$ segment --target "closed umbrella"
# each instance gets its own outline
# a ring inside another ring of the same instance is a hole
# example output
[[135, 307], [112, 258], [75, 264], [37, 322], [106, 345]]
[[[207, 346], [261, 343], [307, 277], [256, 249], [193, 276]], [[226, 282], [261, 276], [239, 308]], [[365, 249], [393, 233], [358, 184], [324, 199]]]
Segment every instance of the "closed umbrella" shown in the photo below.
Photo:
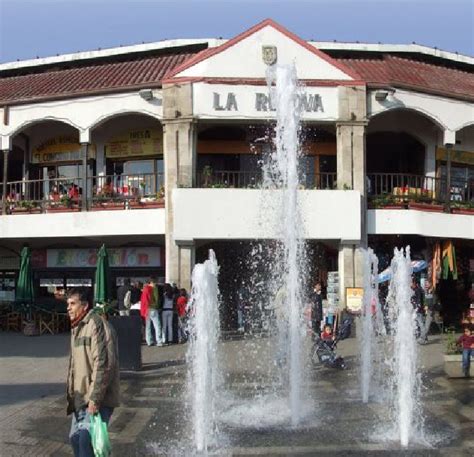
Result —
[[33, 277], [31, 263], [31, 252], [29, 247], [24, 247], [21, 252], [20, 268], [18, 280], [16, 290], [16, 302], [24, 304], [31, 304], [34, 300], [34, 296]]
[[107, 249], [106, 251], [105, 245], [102, 245], [98, 253], [95, 278], [95, 285], [94, 304], [103, 304], [107, 303], [110, 299], [110, 270]]

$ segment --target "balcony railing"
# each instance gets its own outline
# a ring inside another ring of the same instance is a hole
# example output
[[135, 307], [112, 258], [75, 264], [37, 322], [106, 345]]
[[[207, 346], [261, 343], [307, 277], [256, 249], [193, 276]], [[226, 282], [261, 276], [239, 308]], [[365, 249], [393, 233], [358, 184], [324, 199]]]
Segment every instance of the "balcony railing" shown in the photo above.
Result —
[[[262, 188], [264, 179], [261, 171], [247, 172], [249, 171], [237, 171], [219, 170], [210, 172], [203, 171], [197, 174], [196, 187], [201, 188]], [[301, 187], [305, 189], [335, 189], [337, 181], [337, 173], [320, 173], [318, 174], [309, 174], [300, 178]]]
[[[108, 209], [126, 209], [164, 206], [164, 179], [163, 174], [130, 174], [128, 175], [103, 175], [88, 177], [84, 187], [82, 178], [60, 178], [41, 180], [28, 180], [16, 181], [7, 183], [5, 210], [7, 214], [24, 213], [37, 213]], [[0, 189], [3, 195], [3, 188], [0, 184]]]
[[403, 207], [415, 207], [416, 204], [431, 205], [431, 209], [436, 209], [450, 211], [460, 209], [472, 210], [474, 206], [474, 180], [467, 180], [452, 179], [448, 191], [447, 179], [419, 175], [395, 173], [377, 173], [368, 174], [366, 180], [369, 205], [373, 207], [388, 207], [392, 206]]

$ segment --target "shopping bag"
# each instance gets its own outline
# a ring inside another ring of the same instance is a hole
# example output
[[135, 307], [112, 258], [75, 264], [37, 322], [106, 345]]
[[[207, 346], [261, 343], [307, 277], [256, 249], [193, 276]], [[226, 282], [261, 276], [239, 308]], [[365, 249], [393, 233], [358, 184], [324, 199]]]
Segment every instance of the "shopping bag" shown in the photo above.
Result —
[[108, 457], [111, 452], [111, 447], [107, 427], [107, 423], [102, 420], [100, 414], [90, 415], [90, 427], [89, 431], [90, 433], [92, 446], [96, 457]]

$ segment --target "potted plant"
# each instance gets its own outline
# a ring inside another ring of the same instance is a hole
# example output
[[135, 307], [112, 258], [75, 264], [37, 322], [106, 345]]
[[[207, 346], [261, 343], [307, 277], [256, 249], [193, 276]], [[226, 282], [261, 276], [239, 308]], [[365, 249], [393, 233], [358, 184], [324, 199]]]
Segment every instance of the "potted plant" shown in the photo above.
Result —
[[12, 213], [24, 213], [37, 214], [41, 213], [41, 209], [38, 205], [37, 202], [29, 200], [22, 200], [18, 202], [15, 205], [12, 209]]
[[431, 196], [421, 194], [410, 199], [408, 205], [409, 209], [420, 210], [430, 212], [443, 212], [444, 206], [440, 204], [433, 200]]
[[474, 201], [456, 201], [450, 203], [451, 211], [454, 215], [455, 214], [474, 215]]
[[462, 366], [462, 352], [460, 348], [457, 344], [457, 339], [454, 327], [449, 327], [451, 328], [446, 329], [446, 334], [444, 340], [445, 345], [444, 362], [444, 370], [446, 375], [451, 378], [457, 378], [464, 377]]
[[67, 195], [62, 195], [59, 202], [53, 202], [48, 205], [48, 212], [62, 212], [79, 211], [79, 207], [78, 203], [75, 203], [74, 200]]
[[391, 194], [385, 193], [384, 194], [378, 195], [370, 199], [369, 204], [371, 208], [378, 209], [405, 209], [406, 207], [405, 203], [398, 197]]

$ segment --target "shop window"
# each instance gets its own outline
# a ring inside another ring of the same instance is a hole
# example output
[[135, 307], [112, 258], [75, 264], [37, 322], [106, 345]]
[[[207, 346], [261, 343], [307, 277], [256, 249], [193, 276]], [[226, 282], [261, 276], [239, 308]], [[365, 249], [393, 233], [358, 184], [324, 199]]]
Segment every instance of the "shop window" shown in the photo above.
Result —
[[61, 300], [65, 299], [65, 293], [64, 282], [63, 278], [40, 278], [38, 294], [38, 298], [52, 298], [56, 299]]
[[0, 272], [0, 301], [15, 301], [15, 272]]

